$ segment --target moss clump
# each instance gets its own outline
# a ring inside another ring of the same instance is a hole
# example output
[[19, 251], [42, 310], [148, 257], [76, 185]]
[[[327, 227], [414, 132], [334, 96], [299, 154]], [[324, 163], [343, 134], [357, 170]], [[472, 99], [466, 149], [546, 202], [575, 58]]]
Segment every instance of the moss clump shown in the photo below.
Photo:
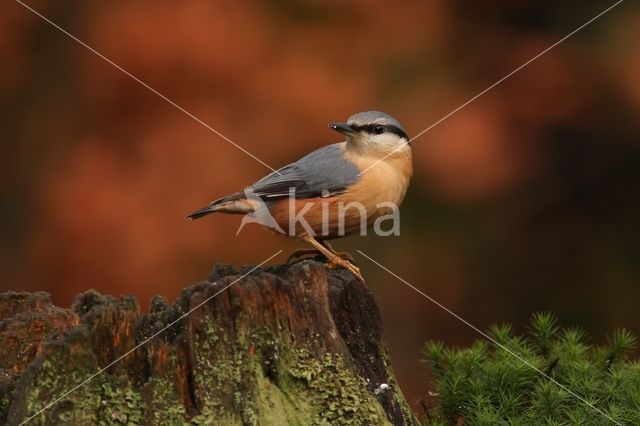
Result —
[[427, 410], [424, 422], [431, 425], [455, 425], [461, 417], [467, 425], [623, 425], [640, 424], [640, 362], [628, 360], [628, 354], [635, 344], [635, 338], [625, 330], [615, 331], [607, 346], [594, 346], [587, 343], [586, 333], [576, 329], [560, 329], [555, 318], [549, 314], [540, 313], [533, 316], [528, 336], [515, 336], [509, 326], [495, 326], [490, 331], [491, 336], [503, 347], [491, 348], [483, 340], [466, 349], [447, 349], [441, 343], [431, 342], [426, 345], [425, 353], [433, 374], [438, 401], [436, 406]]

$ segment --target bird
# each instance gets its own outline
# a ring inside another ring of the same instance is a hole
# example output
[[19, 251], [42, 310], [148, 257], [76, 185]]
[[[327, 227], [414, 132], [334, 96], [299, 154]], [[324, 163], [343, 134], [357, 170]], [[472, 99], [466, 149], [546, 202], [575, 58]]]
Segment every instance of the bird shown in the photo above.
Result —
[[410, 140], [401, 124], [390, 115], [379, 111], [367, 111], [352, 115], [344, 122], [329, 123], [329, 127], [345, 137], [344, 141], [321, 147], [294, 162], [274, 171], [241, 191], [222, 197], [187, 215], [187, 219], [194, 220], [213, 213], [244, 214], [248, 222], [256, 222], [276, 233], [298, 238], [310, 244], [314, 248], [297, 250], [289, 256], [289, 263], [304, 255], [319, 252], [327, 258], [329, 268], [344, 267], [364, 283], [364, 279], [350, 254], [335, 251], [328, 241], [354, 234], [372, 225], [378, 219], [394, 210], [391, 206], [399, 206], [406, 194], [413, 171]]

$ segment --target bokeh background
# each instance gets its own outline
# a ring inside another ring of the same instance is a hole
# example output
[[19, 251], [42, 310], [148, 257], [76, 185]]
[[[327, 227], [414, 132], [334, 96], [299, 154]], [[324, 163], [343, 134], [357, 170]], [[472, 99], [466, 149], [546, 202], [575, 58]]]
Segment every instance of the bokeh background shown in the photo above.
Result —
[[[624, 326], [639, 334], [640, 266], [640, 36], [640, 6], [630, 0], [413, 142], [416, 173], [403, 208], [400, 237], [356, 237], [335, 243], [339, 249], [354, 251], [359, 248], [481, 329], [498, 322], [510, 322], [523, 331], [532, 311], [553, 310], [564, 324], [585, 327], [600, 342], [613, 327]], [[136, 294], [144, 307], [153, 293], [175, 298], [185, 285], [204, 279], [215, 262], [256, 264], [282, 247], [289, 251], [302, 244], [275, 237], [254, 225], [235, 236], [240, 217], [217, 216], [189, 224], [184, 214], [256, 180], [268, 170], [14, 1], [0, 4], [0, 139], [0, 248], [1, 290], [50, 291], [56, 303], [67, 307], [76, 293], [92, 288], [111, 294]], [[50, 2], [29, 0], [28, 4], [272, 166], [279, 167], [320, 146], [340, 140], [326, 125], [361, 110], [378, 109], [394, 114], [413, 136], [613, 3], [606, 1], [452, 1], [436, 0], [395, 3], [379, 1], [283, 0], [259, 2], [123, 0]], [[440, 339], [451, 345], [466, 345], [480, 336], [362, 257], [357, 258], [383, 312], [385, 331], [398, 379], [410, 402], [417, 406], [426, 389], [427, 374], [420, 353], [426, 339]]]

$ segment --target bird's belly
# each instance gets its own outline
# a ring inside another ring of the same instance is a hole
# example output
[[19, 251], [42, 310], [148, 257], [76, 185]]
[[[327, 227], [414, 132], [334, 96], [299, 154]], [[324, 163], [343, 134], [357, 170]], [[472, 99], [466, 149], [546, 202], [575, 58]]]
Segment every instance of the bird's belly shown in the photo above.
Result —
[[280, 232], [293, 236], [300, 237], [306, 235], [311, 235], [320, 239], [334, 239], [360, 232], [364, 234], [375, 219], [381, 215], [381, 209], [376, 208], [372, 209], [358, 203], [339, 200], [337, 196], [333, 198], [314, 198], [298, 200], [281, 200], [271, 208], [271, 214], [282, 231]]
[[[367, 179], [363, 179], [344, 192], [334, 196], [323, 198], [295, 199], [284, 199], [273, 202], [269, 209], [272, 216], [281, 229], [282, 233], [299, 237], [309, 234], [320, 239], [334, 239], [355, 234], [365, 235], [370, 227], [379, 218], [386, 216], [395, 220], [399, 220], [399, 212], [398, 207], [406, 192], [406, 185], [402, 182], [371, 182]], [[397, 219], [392, 217], [398, 215]]]

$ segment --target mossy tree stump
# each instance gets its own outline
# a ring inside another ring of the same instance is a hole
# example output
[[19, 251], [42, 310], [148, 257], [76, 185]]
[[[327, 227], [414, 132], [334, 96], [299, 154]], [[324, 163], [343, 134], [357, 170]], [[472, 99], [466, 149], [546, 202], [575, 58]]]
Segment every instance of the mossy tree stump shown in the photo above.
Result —
[[[142, 424], [280, 425], [341, 424], [368, 425], [407, 425], [416, 423], [394, 379], [386, 349], [382, 341], [380, 313], [370, 292], [345, 271], [330, 271], [315, 261], [303, 261], [290, 267], [278, 266], [253, 272], [156, 337], [31, 420], [29, 424], [47, 425]], [[239, 277], [243, 273], [228, 266], [216, 266], [209, 281], [186, 288], [173, 306], [160, 297], [153, 298], [149, 314], [141, 314], [135, 297], [114, 298], [91, 291], [78, 296], [70, 310], [53, 306], [46, 293], [5, 293], [0, 296], [0, 422], [16, 426], [34, 414]]]

